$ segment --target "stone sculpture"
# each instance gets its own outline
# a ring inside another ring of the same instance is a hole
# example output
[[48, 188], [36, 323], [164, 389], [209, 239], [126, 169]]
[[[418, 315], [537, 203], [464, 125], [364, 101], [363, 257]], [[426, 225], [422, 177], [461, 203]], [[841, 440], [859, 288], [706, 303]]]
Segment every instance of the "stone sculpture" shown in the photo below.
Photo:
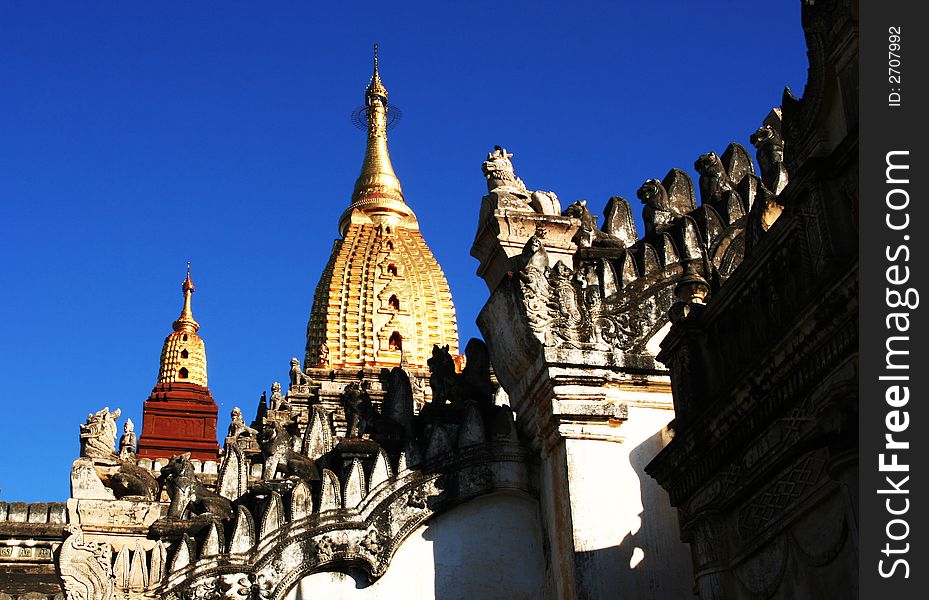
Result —
[[286, 402], [281, 392], [281, 384], [278, 382], [273, 382], [271, 388], [272, 393], [268, 402], [270, 410], [281, 411], [289, 410], [289, 406]]
[[302, 371], [299, 360], [295, 357], [291, 359], [290, 382], [291, 387], [307, 385], [309, 382], [307, 375]]
[[107, 407], [95, 413], [87, 415], [87, 423], [80, 425], [81, 457], [96, 459], [113, 460], [118, 458], [114, 448], [117, 432], [116, 420], [122, 412], [118, 409], [111, 413]]
[[124, 432], [120, 439], [119, 446], [119, 455], [122, 460], [130, 460], [134, 459], [136, 451], [137, 437], [134, 431], [134, 425], [130, 418], [126, 422], [124, 425]]
[[265, 460], [262, 479], [266, 481], [272, 479], [279, 471], [286, 476], [294, 476], [308, 480], [320, 480], [320, 474], [313, 461], [293, 450], [293, 440], [289, 433], [277, 422], [271, 421], [265, 423], [264, 427], [258, 436], [258, 442]]
[[536, 213], [547, 215], [560, 215], [562, 211], [559, 200], [554, 192], [537, 190], [532, 192], [530, 198], [530, 206]]
[[722, 161], [713, 151], [700, 156], [694, 164], [695, 169], [700, 173], [699, 185], [702, 203], [717, 206], [725, 206], [726, 194], [736, 194], [735, 183], [731, 181]]
[[[413, 434], [413, 421], [414, 393], [413, 386], [407, 373], [401, 367], [394, 367], [384, 376], [386, 390], [382, 406], [382, 413], [381, 418], [389, 424], [396, 424], [398, 437], [409, 439]], [[378, 431], [384, 436], [391, 437], [391, 431]], [[385, 429], [379, 424], [378, 429]]]
[[190, 453], [173, 456], [161, 470], [158, 480], [163, 490], [167, 492], [170, 502], [167, 518], [174, 519], [184, 519], [189, 513], [195, 515], [210, 514], [225, 520], [233, 516], [232, 504], [228, 499], [210, 490], [197, 478], [194, 467], [190, 460]]
[[115, 586], [115, 579], [112, 567], [112, 548], [108, 542], [98, 542], [86, 541], [79, 526], [70, 525], [66, 528], [70, 534], [61, 545], [58, 558], [58, 567], [68, 600], [112, 600], [116, 599]]
[[493, 151], [489, 153], [482, 166], [482, 170], [487, 180], [489, 194], [496, 200], [496, 206], [500, 208], [515, 208], [523, 210], [528, 208], [530, 195], [524, 183], [516, 176], [511, 160], [513, 155], [500, 146], [495, 146]]
[[431, 358], [426, 361], [430, 372], [429, 382], [432, 390], [432, 404], [442, 406], [448, 401], [454, 401], [457, 382], [454, 361], [450, 354], [448, 344], [441, 348], [437, 345], [434, 345]]
[[674, 218], [667, 192], [658, 179], [649, 179], [643, 183], [637, 192], [637, 197], [643, 202], [643, 218], [647, 236], [653, 236], [666, 230]]
[[587, 200], [580, 200], [573, 203], [563, 211], [562, 215], [577, 218], [581, 221], [581, 226], [574, 238], [575, 243], [581, 247], [608, 247], [621, 248], [625, 246], [624, 241], [612, 235], [602, 231], [597, 226], [595, 220], [587, 206]]
[[148, 500], [157, 500], [160, 488], [158, 482], [148, 469], [137, 466], [132, 460], [122, 460], [116, 473], [109, 477], [109, 480], [103, 483], [113, 491], [115, 496], [118, 499], [130, 496], [142, 498]]
[[378, 415], [364, 387], [356, 382], [351, 382], [346, 387], [342, 395], [342, 401], [345, 411], [347, 423], [346, 438], [359, 438], [365, 435], [377, 419]]
[[226, 438], [230, 438], [234, 441], [237, 441], [240, 436], [257, 437], [258, 431], [246, 425], [243, 420], [242, 413], [239, 407], [234, 407], [231, 413], [231, 420]]
[[626, 247], [632, 246], [637, 240], [637, 234], [631, 207], [628, 202], [624, 198], [617, 196], [613, 196], [608, 201], [604, 209], [604, 223], [602, 229], [603, 233], [619, 240]]
[[320, 344], [319, 346], [317, 360], [317, 367], [322, 367], [324, 368], [329, 366], [329, 360], [330, 350], [327, 344]]
[[762, 181], [767, 188], [778, 195], [788, 183], [788, 176], [784, 160], [784, 143], [779, 130], [769, 123], [765, 123], [750, 136], [750, 141], [756, 149], [756, 157], [761, 170]]

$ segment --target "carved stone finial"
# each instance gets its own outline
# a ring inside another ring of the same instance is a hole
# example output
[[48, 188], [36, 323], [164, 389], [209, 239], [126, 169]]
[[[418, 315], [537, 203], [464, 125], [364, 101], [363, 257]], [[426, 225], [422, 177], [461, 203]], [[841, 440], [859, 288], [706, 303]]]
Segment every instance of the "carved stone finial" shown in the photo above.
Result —
[[674, 291], [675, 295], [679, 301], [692, 304], [703, 304], [706, 296], [710, 289], [708, 282], [694, 269], [692, 263], [688, 262], [685, 266], [684, 272], [681, 278], [676, 285]]

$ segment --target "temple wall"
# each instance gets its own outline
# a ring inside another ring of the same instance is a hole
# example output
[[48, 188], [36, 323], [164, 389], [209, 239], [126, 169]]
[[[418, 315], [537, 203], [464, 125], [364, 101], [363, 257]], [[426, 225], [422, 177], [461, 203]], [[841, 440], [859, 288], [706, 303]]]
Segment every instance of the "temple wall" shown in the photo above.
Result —
[[[644, 467], [668, 441], [667, 424], [674, 414], [670, 409], [632, 407], [628, 420], [618, 427], [622, 442], [592, 439], [565, 439], [570, 494], [570, 512], [574, 537], [576, 585], [581, 597], [654, 598], [692, 598], [692, 573], [689, 549], [680, 540], [677, 512], [671, 506], [666, 493], [655, 481], [644, 473]], [[548, 498], [559, 498], [556, 489], [542, 490]]]
[[374, 600], [402, 598], [413, 600], [439, 599], [446, 600], [479, 598], [483, 599], [534, 600], [547, 597], [538, 502], [523, 495], [496, 493], [469, 501], [419, 527], [400, 545], [385, 575], [369, 585], [362, 574], [348, 575], [336, 572], [321, 572], [303, 578], [286, 596], [286, 600], [306, 600], [322, 598], [329, 600]]

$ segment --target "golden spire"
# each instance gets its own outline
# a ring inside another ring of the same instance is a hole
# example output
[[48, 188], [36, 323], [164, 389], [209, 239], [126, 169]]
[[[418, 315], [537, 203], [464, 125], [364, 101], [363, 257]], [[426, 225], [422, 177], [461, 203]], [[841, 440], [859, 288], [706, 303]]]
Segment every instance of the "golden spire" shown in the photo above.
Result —
[[387, 101], [388, 93], [379, 76], [378, 68], [377, 45], [374, 44], [374, 68], [372, 78], [365, 95], [368, 132], [365, 156], [360, 175], [356, 182], [352, 198], [353, 205], [375, 201], [396, 201], [403, 202], [403, 195], [399, 180], [395, 174], [391, 163], [387, 146]]
[[182, 285], [182, 290], [184, 294], [184, 302], [180, 317], [173, 323], [173, 327], [174, 331], [182, 331], [190, 333], [194, 333], [199, 329], [199, 325], [193, 317], [191, 309], [191, 297], [195, 289], [190, 276], [190, 263], [188, 260], [187, 267], [187, 275], [185, 280]]

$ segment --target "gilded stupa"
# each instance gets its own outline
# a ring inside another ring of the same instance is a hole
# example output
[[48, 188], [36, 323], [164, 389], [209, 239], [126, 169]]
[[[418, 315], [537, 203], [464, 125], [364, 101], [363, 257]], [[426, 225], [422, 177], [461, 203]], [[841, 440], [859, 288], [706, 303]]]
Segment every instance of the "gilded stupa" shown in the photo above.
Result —
[[364, 113], [367, 123], [367, 142], [361, 172], [355, 184], [351, 202], [338, 221], [340, 238], [335, 240], [332, 253], [316, 289], [308, 325], [305, 368], [350, 369], [402, 366], [415, 370], [426, 369], [434, 345], [447, 346], [452, 354], [457, 354], [458, 343], [456, 316], [449, 287], [443, 272], [423, 238], [414, 212], [405, 201], [400, 182], [392, 167], [387, 145], [388, 113], [388, 92], [379, 76], [376, 45], [373, 74], [365, 93]]
[[190, 452], [192, 457], [203, 460], [215, 460], [219, 450], [216, 438], [217, 406], [208, 387], [206, 352], [203, 339], [198, 335], [199, 323], [194, 319], [191, 307], [191, 298], [195, 288], [190, 275], [190, 266], [188, 262], [186, 278], [182, 284], [183, 304], [180, 316], [172, 324], [173, 331], [165, 338], [161, 354], [157, 382], [150, 396], [143, 405], [143, 426], [138, 445], [138, 456], [144, 458], [169, 458], [176, 454]]

